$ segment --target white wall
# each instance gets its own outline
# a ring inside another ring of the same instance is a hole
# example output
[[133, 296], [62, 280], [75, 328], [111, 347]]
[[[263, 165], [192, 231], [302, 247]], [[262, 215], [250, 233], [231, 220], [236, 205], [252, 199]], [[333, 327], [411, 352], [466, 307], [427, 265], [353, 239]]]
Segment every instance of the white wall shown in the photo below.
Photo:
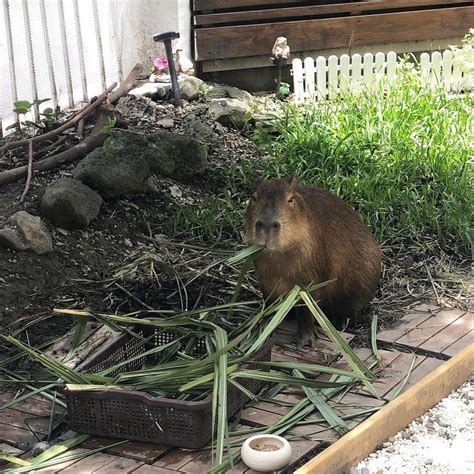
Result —
[[153, 61], [157, 56], [165, 57], [165, 51], [162, 43], [154, 43], [152, 39], [153, 34], [172, 30], [180, 33], [180, 39], [173, 42], [174, 47], [178, 45], [189, 58], [191, 54], [191, 13], [189, 0], [111, 0], [112, 21], [116, 22], [116, 46], [123, 61], [123, 69], [125, 73], [131, 69], [137, 61], [142, 63], [146, 71], [152, 67]]
[[[93, 97], [115, 81], [119, 82], [137, 62], [142, 63], [145, 71], [150, 71], [155, 57], [165, 55], [163, 44], [153, 43], [152, 34], [172, 30], [180, 32], [181, 38], [175, 41], [189, 58], [191, 54], [191, 23], [190, 0], [25, 0], [0, 0], [0, 117], [4, 128], [14, 121], [13, 104], [14, 100], [29, 100], [55, 97], [55, 101], [43, 104], [40, 109], [54, 106], [57, 102], [62, 109]], [[9, 13], [12, 36], [13, 62], [9, 59], [7, 25], [5, 13]], [[44, 30], [45, 22], [48, 30], [49, 48], [51, 52], [51, 69], [48, 65]], [[27, 28], [25, 13], [30, 25], [33, 58], [29, 54]], [[66, 49], [63, 45], [60, 23], [61, 11], [64, 11], [64, 27], [66, 39]], [[77, 34], [79, 25], [82, 38], [82, 49]], [[46, 14], [43, 22], [41, 15], [42, 6]], [[12, 69], [17, 76], [12, 83]], [[85, 59], [81, 68], [81, 57]], [[27, 10], [23, 10], [26, 2]]]

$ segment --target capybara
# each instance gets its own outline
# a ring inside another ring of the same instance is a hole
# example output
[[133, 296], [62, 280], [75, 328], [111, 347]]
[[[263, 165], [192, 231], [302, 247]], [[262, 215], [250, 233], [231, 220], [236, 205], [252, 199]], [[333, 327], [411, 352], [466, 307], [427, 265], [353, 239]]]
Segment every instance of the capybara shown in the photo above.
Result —
[[[314, 187], [300, 187], [296, 178], [261, 181], [250, 201], [246, 214], [245, 229], [245, 239], [248, 244], [260, 244], [265, 246], [255, 259], [255, 270], [265, 298], [274, 300], [292, 289], [295, 285], [306, 286], [331, 280], [337, 280], [315, 291], [314, 296], [323, 311], [338, 328], [350, 317], [356, 316], [374, 296], [381, 276], [381, 254], [379, 246], [353, 209], [340, 198], [325, 190]], [[314, 344], [314, 319], [307, 308], [301, 309], [296, 308], [298, 328], [296, 341], [299, 348]]]

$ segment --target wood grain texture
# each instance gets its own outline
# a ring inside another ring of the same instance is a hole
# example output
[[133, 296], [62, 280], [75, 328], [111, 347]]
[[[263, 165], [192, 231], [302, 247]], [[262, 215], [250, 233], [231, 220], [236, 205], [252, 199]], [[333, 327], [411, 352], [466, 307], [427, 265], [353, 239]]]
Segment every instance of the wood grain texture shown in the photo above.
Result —
[[260, 9], [244, 11], [229, 11], [222, 13], [211, 13], [194, 15], [194, 24], [197, 26], [203, 26], [216, 25], [230, 23], [239, 23], [277, 20], [294, 19], [299, 18], [349, 14], [354, 15], [372, 12], [380, 12], [386, 10], [397, 10], [417, 7], [417, 8], [453, 6], [467, 4], [470, 0], [382, 0], [375, 2], [363, 2], [345, 3], [291, 7], [282, 7], [270, 9]]
[[395, 42], [446, 38], [464, 35], [474, 23], [474, 6], [439, 9], [433, 9], [421, 11], [367, 15], [330, 19], [320, 19], [241, 26], [208, 28], [195, 30], [196, 57], [198, 61], [241, 57], [270, 55], [275, 39], [279, 36], [286, 36], [293, 52], [325, 49]]
[[471, 376], [474, 365], [474, 344], [444, 363], [416, 384], [351, 431], [295, 472], [298, 474], [307, 474], [311, 473], [324, 474], [335, 474], [344, 472], [354, 466], [374, 450], [376, 446], [382, 443], [406, 427], [409, 423], [423, 414], [453, 390], [457, 388]]

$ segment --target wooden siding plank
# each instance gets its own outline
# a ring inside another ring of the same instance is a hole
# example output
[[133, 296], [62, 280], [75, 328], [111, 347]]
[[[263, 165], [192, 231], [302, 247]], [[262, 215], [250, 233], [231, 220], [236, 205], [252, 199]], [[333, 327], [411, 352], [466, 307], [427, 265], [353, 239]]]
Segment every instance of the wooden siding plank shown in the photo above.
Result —
[[350, 14], [354, 15], [372, 12], [379, 12], [385, 10], [396, 10], [405, 8], [424, 7], [437, 7], [454, 6], [466, 4], [473, 0], [382, 0], [377, 2], [344, 3], [325, 5], [317, 5], [293, 7], [283, 7], [272, 9], [261, 9], [257, 10], [217, 13], [200, 14], [194, 15], [194, 24], [197, 26], [216, 25], [228, 23], [249, 22], [276, 20], [280, 20], [328, 15], [333, 15]]
[[301, 3], [302, 0], [225, 0], [225, 2], [222, 0], [193, 0], [193, 7], [194, 11], [211, 10], [227, 8], [242, 8], [256, 6], [266, 6], [286, 4], [295, 3]]
[[413, 12], [389, 13], [330, 19], [322, 19], [228, 27], [218, 27], [195, 30], [196, 56], [197, 61], [264, 55], [269, 55], [277, 36], [286, 36], [292, 52], [373, 44], [430, 39], [438, 39], [464, 35], [474, 22], [474, 6], [465, 7], [446, 8], [441, 11], [435, 9]]

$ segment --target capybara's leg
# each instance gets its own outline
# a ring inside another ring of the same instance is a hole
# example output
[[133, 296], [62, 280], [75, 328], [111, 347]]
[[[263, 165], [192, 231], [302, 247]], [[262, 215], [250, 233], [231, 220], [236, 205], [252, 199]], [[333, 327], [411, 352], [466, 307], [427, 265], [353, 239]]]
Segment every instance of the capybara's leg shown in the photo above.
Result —
[[313, 348], [315, 344], [315, 336], [314, 332], [315, 326], [314, 324], [315, 322], [314, 318], [311, 314], [307, 308], [296, 308], [297, 325], [297, 329], [296, 340], [297, 349], [301, 349], [308, 345]]

